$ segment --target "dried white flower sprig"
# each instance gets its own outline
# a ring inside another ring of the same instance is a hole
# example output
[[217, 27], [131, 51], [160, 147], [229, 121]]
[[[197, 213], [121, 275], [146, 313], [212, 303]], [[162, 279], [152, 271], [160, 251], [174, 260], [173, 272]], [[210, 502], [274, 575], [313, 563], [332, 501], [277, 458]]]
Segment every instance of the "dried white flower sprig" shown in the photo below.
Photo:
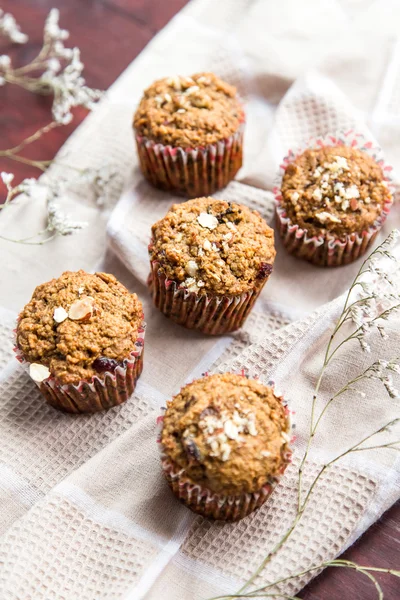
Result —
[[17, 23], [15, 19], [11, 14], [5, 12], [0, 8], [0, 34], [2, 35], [14, 43], [23, 44], [28, 41], [28, 37], [26, 34], [22, 33], [20, 27]]
[[33, 199], [40, 197], [45, 199], [47, 211], [45, 228], [29, 237], [18, 239], [13, 239], [0, 234], [0, 239], [15, 243], [33, 245], [43, 245], [58, 236], [69, 236], [87, 227], [88, 222], [76, 221], [64, 213], [60, 205], [61, 196], [78, 185], [81, 192], [85, 189], [85, 196], [92, 194], [94, 202], [100, 207], [107, 207], [110, 201], [110, 183], [118, 176], [117, 171], [109, 166], [105, 166], [98, 169], [85, 169], [77, 172], [76, 176], [65, 180], [43, 177], [39, 180], [32, 178], [26, 179], [16, 186], [11, 186], [15, 175], [1, 171], [0, 177], [7, 189], [7, 197], [5, 203], [0, 208], [3, 209], [12, 202], [15, 203], [21, 193]]
[[[0, 234], [0, 239], [21, 244], [44, 244], [59, 235], [66, 236], [78, 232], [88, 224], [73, 220], [63, 212], [60, 206], [60, 195], [71, 187], [82, 186], [89, 187], [94, 200], [99, 207], [107, 207], [112, 195], [110, 183], [117, 177], [117, 170], [107, 164], [98, 169], [79, 169], [56, 160], [36, 160], [27, 158], [21, 154], [25, 147], [33, 143], [53, 129], [69, 123], [73, 119], [72, 108], [80, 106], [91, 110], [102, 95], [101, 91], [87, 87], [82, 74], [84, 66], [80, 59], [80, 52], [78, 48], [66, 48], [64, 42], [69, 36], [69, 31], [59, 28], [59, 11], [52, 8], [45, 22], [42, 47], [38, 55], [30, 63], [19, 68], [13, 68], [11, 58], [6, 55], [0, 56], [0, 85], [16, 84], [34, 93], [54, 95], [52, 109], [53, 121], [43, 127], [14, 147], [0, 151], [0, 156], [35, 167], [44, 172], [54, 162], [70, 169], [73, 175], [68, 181], [53, 180], [49, 178], [38, 180], [30, 178], [13, 187], [14, 174], [6, 172], [0, 173], [7, 192], [4, 204], [0, 206], [0, 211], [14, 204], [22, 193], [34, 200], [36, 195], [45, 196], [47, 211], [45, 228], [27, 238], [15, 239]], [[21, 31], [13, 16], [0, 11], [0, 32], [13, 42], [24, 43], [28, 38]], [[89, 190], [85, 190], [86, 197]]]
[[0, 56], [0, 84], [14, 83], [34, 93], [54, 95], [52, 110], [54, 121], [60, 124], [68, 124], [73, 117], [71, 110], [75, 107], [82, 106], [90, 110], [102, 95], [101, 91], [86, 86], [82, 74], [84, 66], [80, 59], [80, 52], [78, 48], [66, 48], [63, 43], [69, 36], [69, 31], [59, 28], [59, 9], [52, 9], [45, 22], [42, 47], [38, 55], [30, 63], [19, 68], [13, 68], [10, 57], [6, 55]]
[[45, 228], [31, 236], [22, 239], [16, 240], [0, 235], [0, 239], [25, 244], [43, 244], [49, 241], [58, 235], [64, 236], [73, 234], [87, 226], [87, 223], [74, 221], [64, 214], [57, 203], [57, 199], [63, 190], [62, 186], [57, 182], [49, 182], [47, 185], [35, 179], [25, 179], [17, 187], [12, 187], [13, 174], [2, 172], [0, 175], [3, 182], [7, 188], [8, 194], [3, 208], [21, 193], [23, 193], [32, 198], [37, 193], [44, 192], [46, 197], [47, 213], [47, 223]]
[[[400, 578], [400, 570], [363, 566], [350, 561], [338, 559], [311, 566], [302, 571], [259, 587], [254, 587], [254, 583], [271, 559], [282, 547], [294, 532], [307, 507], [314, 490], [323, 474], [333, 465], [345, 457], [355, 453], [380, 449], [400, 451], [400, 434], [387, 441], [387, 434], [399, 429], [400, 415], [385, 423], [356, 442], [323, 465], [307, 489], [303, 490], [303, 473], [316, 434], [320, 424], [334, 401], [345, 393], [355, 392], [365, 397], [366, 393], [358, 388], [360, 382], [370, 379], [374, 379], [382, 383], [390, 399], [399, 399], [399, 394], [392, 377], [400, 374], [400, 357], [394, 357], [389, 360], [377, 360], [348, 382], [327, 400], [317, 415], [317, 408], [320, 389], [326, 370], [337, 353], [343, 345], [357, 341], [365, 353], [371, 351], [368, 339], [374, 329], [384, 338], [388, 335], [383, 325], [400, 309], [399, 279], [394, 278], [399, 270], [399, 262], [394, 249], [400, 237], [400, 231], [394, 230], [382, 244], [375, 249], [362, 265], [346, 296], [343, 308], [327, 344], [319, 377], [316, 383], [311, 406], [310, 431], [306, 449], [299, 466], [296, 515], [291, 525], [267, 555], [256, 570], [237, 593], [215, 597], [208, 600], [217, 600], [241, 598], [281, 598], [296, 600], [293, 596], [276, 591], [276, 586], [310, 573], [329, 567], [337, 567], [354, 569], [369, 578], [375, 586], [378, 600], [383, 600], [384, 596], [382, 588], [374, 575], [375, 572], [385, 573]], [[379, 441], [385, 433], [385, 441]]]

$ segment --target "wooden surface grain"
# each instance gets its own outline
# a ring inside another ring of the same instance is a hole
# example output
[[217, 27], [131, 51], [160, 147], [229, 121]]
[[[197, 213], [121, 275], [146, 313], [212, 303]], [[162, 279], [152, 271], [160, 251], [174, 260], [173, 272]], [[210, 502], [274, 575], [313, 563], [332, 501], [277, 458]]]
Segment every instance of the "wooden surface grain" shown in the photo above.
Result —
[[[2, 0], [1, 9], [13, 13], [30, 37], [30, 42], [25, 46], [13, 46], [0, 41], [0, 54], [11, 54], [15, 64], [23, 64], [35, 55], [41, 46], [43, 22], [51, 7], [59, 7], [61, 14], [61, 26], [71, 31], [69, 45], [76, 45], [81, 49], [87, 82], [90, 86], [106, 89], [139, 53], [159, 29], [163, 27], [176, 12], [186, 4], [187, 0]], [[7, 86], [0, 89], [0, 124], [2, 133], [0, 148], [7, 148], [17, 143], [49, 121], [50, 99], [37, 97], [17, 87]], [[362, 565], [400, 569], [400, 502], [393, 507], [351, 548], [343, 555], [346, 559], [355, 561]], [[325, 571], [300, 593], [299, 597], [305, 600], [372, 600], [377, 597], [376, 589], [364, 576], [349, 570], [331, 569]], [[51, 158], [86, 115], [85, 110], [78, 110], [74, 122], [47, 135], [26, 152], [26, 156], [41, 159]], [[386, 600], [400, 600], [400, 580], [381, 574], [378, 578], [383, 588]], [[0, 158], [0, 170], [12, 170], [17, 176], [17, 180], [36, 175], [38, 170]]]

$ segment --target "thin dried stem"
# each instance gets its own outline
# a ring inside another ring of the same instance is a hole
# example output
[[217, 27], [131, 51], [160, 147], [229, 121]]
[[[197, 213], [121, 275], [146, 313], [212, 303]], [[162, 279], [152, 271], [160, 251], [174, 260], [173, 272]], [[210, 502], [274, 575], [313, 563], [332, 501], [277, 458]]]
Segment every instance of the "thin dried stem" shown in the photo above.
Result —
[[[350, 303], [350, 298], [355, 287], [363, 284], [360, 278], [370, 270], [366, 267], [373, 257], [380, 254], [389, 256], [387, 249], [387, 239], [362, 264], [346, 296], [343, 308], [328, 342], [319, 376], [314, 391], [311, 408], [310, 433], [305, 451], [299, 467], [298, 484], [297, 512], [292, 524], [237, 593], [232, 596], [222, 596], [221, 598], [255, 597], [254, 592], [265, 591], [266, 587], [244, 593], [262, 572], [268, 563], [292, 535], [303, 515], [314, 490], [320, 479], [327, 469], [347, 455], [356, 452], [379, 449], [392, 449], [399, 450], [396, 445], [398, 441], [368, 446], [364, 445], [367, 441], [386, 430], [400, 420], [397, 419], [390, 421], [362, 439], [355, 444], [332, 459], [321, 468], [308, 489], [304, 499], [302, 493], [302, 482], [304, 466], [308, 458], [312, 443], [322, 419], [333, 401], [350, 389], [354, 385], [367, 377], [371, 377], [371, 367], [367, 368], [364, 372], [351, 380], [330, 398], [316, 418], [316, 406], [320, 388], [326, 369], [336, 353], [345, 343], [357, 337], [363, 328], [359, 327], [342, 341], [332, 350], [332, 346], [338, 332], [349, 317], [351, 310], [360, 300], [356, 300]], [[372, 570], [353, 564], [351, 567], [361, 572], [373, 582], [381, 599], [383, 593], [378, 583], [369, 571]], [[370, 320], [370, 323], [374, 323], [380, 319], [390, 316], [400, 305], [397, 304], [385, 310]], [[306, 570], [303, 574], [329, 565], [327, 564]], [[368, 295], [361, 299], [364, 303], [374, 297]], [[271, 587], [288, 579], [284, 579], [266, 586]], [[337, 566], [333, 561], [329, 566]], [[350, 564], [345, 564], [350, 569]], [[383, 572], [391, 572], [387, 570]]]

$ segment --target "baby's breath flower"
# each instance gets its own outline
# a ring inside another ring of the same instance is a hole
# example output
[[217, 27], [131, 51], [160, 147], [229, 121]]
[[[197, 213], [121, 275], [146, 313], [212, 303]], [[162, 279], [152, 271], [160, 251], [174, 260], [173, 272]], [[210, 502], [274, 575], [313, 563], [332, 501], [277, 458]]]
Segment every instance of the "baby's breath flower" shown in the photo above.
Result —
[[400, 238], [400, 230], [398, 229], [394, 229], [388, 236], [385, 241], [381, 244], [381, 248], [386, 251], [391, 249], [395, 247]]
[[359, 327], [362, 326], [363, 320], [363, 313], [359, 305], [357, 304], [358, 305], [353, 305], [350, 310], [350, 314], [351, 318], [355, 324]]
[[[92, 109], [103, 93], [87, 86], [82, 75], [84, 66], [80, 59], [80, 52], [78, 48], [65, 48], [64, 42], [69, 36], [69, 32], [59, 27], [59, 10], [52, 9], [47, 17], [44, 27], [42, 48], [37, 56], [28, 64], [18, 69], [13, 68], [10, 57], [6, 55], [0, 56], [0, 86], [9, 83], [14, 83], [34, 92], [43, 94], [54, 93], [52, 110], [54, 121], [39, 130], [15, 148], [2, 151], [3, 156], [18, 160], [18, 149], [38, 139], [44, 134], [60, 124], [65, 124], [71, 121], [73, 108], [79, 106]], [[25, 179], [17, 186], [11, 186], [14, 178], [13, 173], [1, 172], [0, 177], [7, 189], [6, 199], [0, 210], [4, 209], [16, 202], [20, 194], [33, 198], [37, 188], [46, 193], [47, 218], [47, 228], [31, 237], [20, 240], [13, 240], [1, 235], [2, 239], [19, 243], [35, 243], [42, 244], [58, 235], [70, 235], [86, 227], [87, 223], [74, 220], [62, 211], [60, 204], [57, 200], [70, 184], [74, 183], [74, 176], [68, 182], [41, 177], [40, 181], [31, 178]], [[117, 170], [104, 167], [100, 170], [91, 170], [88, 182], [92, 188], [96, 202], [99, 206], [105, 204], [112, 193], [110, 182], [117, 174]], [[28, 38], [21, 32], [13, 17], [0, 11], [0, 32], [14, 41], [21, 43]], [[52, 161], [45, 161], [25, 159], [28, 163], [45, 171]], [[82, 171], [75, 169], [78, 175], [76, 183], [83, 184]], [[31, 240], [38, 237], [39, 241]]]
[[393, 359], [389, 361], [379, 360], [375, 362], [365, 371], [365, 375], [367, 378], [379, 380], [384, 386], [387, 392], [391, 398], [396, 398], [400, 395], [393, 383], [393, 379], [390, 371], [400, 375], [400, 367], [397, 361]]
[[3, 172], [5, 171], [1, 172], [0, 176], [4, 184], [8, 187], [10, 186], [14, 178], [14, 174], [5, 172]]
[[384, 376], [381, 380], [384, 386], [390, 397], [391, 398], [395, 399], [399, 397], [399, 393], [397, 389], [394, 387], [392, 377], [389, 375]]
[[80, 221], [75, 221], [61, 211], [59, 204], [55, 202], [53, 198], [49, 198], [47, 203], [48, 211], [48, 217], [47, 230], [51, 233], [65, 236], [73, 234], [87, 227], [88, 223]]
[[58, 72], [61, 68], [61, 64], [59, 59], [57, 58], [50, 58], [47, 63], [47, 68], [49, 72], [54, 74]]
[[11, 58], [7, 55], [1, 55], [0, 58], [0, 69], [4, 70], [4, 71], [8, 69], [11, 65]]
[[[39, 241], [29, 243], [35, 243], [42, 244], [58, 235], [65, 236], [74, 234], [86, 227], [88, 223], [80, 221], [76, 221], [62, 211], [60, 204], [57, 200], [67, 189], [68, 182], [52, 179], [47, 179], [45, 174], [40, 181], [33, 178], [24, 179], [19, 185], [12, 187], [12, 182], [15, 176], [11, 173], [1, 172], [0, 177], [6, 185], [8, 190], [8, 195], [5, 203], [2, 208], [14, 203], [18, 200], [18, 195], [23, 193], [29, 197], [33, 197], [34, 191], [38, 188], [46, 192], [47, 219], [47, 226], [45, 230], [27, 239], [31, 240], [39, 236]], [[27, 240], [8, 240], [23, 243]], [[45, 233], [52, 234], [46, 238], [42, 238]]]
[[371, 352], [371, 348], [369, 344], [362, 338], [364, 337], [358, 337], [359, 342], [362, 350], [365, 352], [369, 353]]
[[44, 37], [46, 41], [59, 41], [67, 39], [69, 36], [69, 31], [60, 29], [58, 22], [59, 22], [59, 10], [55, 8], [52, 8], [45, 22], [44, 31]]
[[0, 34], [7, 38], [11, 41], [15, 43], [22, 44], [26, 43], [28, 39], [27, 35], [21, 32], [20, 27], [11, 13], [6, 13], [0, 8]]
[[117, 177], [118, 173], [117, 169], [112, 166], [107, 166], [107, 165], [93, 172], [93, 180], [92, 180], [95, 197], [96, 202], [99, 207], [107, 206], [110, 202], [111, 196], [111, 184], [115, 179]]
[[54, 92], [54, 100], [52, 110], [55, 121], [59, 123], [66, 124], [70, 122], [72, 118], [72, 114], [71, 109], [77, 106], [82, 106], [90, 110], [93, 109], [95, 102], [101, 98], [102, 92], [98, 90], [92, 89], [86, 86], [82, 74], [84, 66], [80, 59], [80, 52], [78, 48], [73, 48], [72, 53], [71, 62], [61, 71], [57, 75], [55, 71], [49, 69], [40, 76], [40, 82]]
[[[86, 86], [82, 74], [84, 66], [80, 59], [80, 52], [78, 48], [64, 48], [64, 42], [69, 36], [69, 31], [59, 28], [59, 9], [52, 9], [45, 22], [43, 38], [43, 46], [38, 56], [30, 63], [24, 66], [21, 72], [12, 68], [10, 58], [5, 55], [0, 58], [0, 85], [4, 85], [8, 81], [26, 88], [33, 92], [44, 94], [54, 94], [54, 99], [52, 108], [53, 118], [57, 123], [66, 124], [72, 120], [72, 108], [82, 106], [91, 110], [102, 95], [100, 91]], [[32, 72], [42, 72], [39, 76], [26, 76]]]
[[55, 57], [56, 56], [63, 59], [70, 60], [72, 57], [73, 52], [71, 48], [65, 48], [63, 43], [60, 41], [55, 41], [53, 47]]
[[392, 371], [398, 374], [400, 374], [400, 365], [395, 362], [390, 362], [387, 368]]
[[386, 332], [383, 326], [381, 325], [377, 325], [377, 329], [378, 329], [380, 336], [381, 334], [382, 339], [387, 340], [389, 337]]

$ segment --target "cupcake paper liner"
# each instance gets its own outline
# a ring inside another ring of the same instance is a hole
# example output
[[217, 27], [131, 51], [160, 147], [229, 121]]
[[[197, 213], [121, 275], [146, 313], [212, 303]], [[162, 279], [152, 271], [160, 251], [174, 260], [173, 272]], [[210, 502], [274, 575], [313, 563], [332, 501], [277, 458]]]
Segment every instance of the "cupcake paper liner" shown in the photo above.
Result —
[[[57, 409], [71, 413], [92, 413], [108, 409], [123, 403], [132, 395], [143, 368], [143, 355], [146, 324], [143, 321], [138, 331], [138, 337], [135, 343], [135, 348], [124, 361], [123, 366], [119, 366], [112, 372], [105, 372], [104, 378], [93, 376], [89, 382], [84, 380], [74, 384], [62, 384], [57, 378], [52, 376], [37, 384], [40, 390], [46, 399], [47, 403]], [[14, 350], [18, 359], [28, 372], [30, 363], [25, 360], [16, 346]]]
[[337, 238], [332, 234], [316, 236], [310, 236], [307, 231], [291, 221], [282, 205], [281, 185], [283, 176], [287, 167], [301, 154], [308, 148], [321, 148], [329, 146], [346, 146], [358, 149], [370, 155], [381, 167], [389, 188], [393, 195], [390, 175], [392, 167], [384, 163], [382, 151], [379, 147], [375, 146], [362, 135], [351, 130], [332, 136], [313, 138], [308, 142], [306, 146], [295, 151], [290, 150], [280, 166], [277, 184], [274, 190], [276, 202], [276, 219], [279, 232], [284, 245], [291, 254], [320, 266], [334, 267], [349, 264], [364, 254], [374, 241], [389, 213], [393, 200], [388, 200], [383, 207], [381, 215], [369, 229], [361, 232], [348, 234], [344, 240]]
[[207, 196], [224, 187], [232, 180], [242, 164], [244, 124], [236, 132], [228, 138], [204, 147], [194, 148], [186, 148], [167, 146], [155, 142], [137, 134], [135, 136], [142, 171], [147, 180], [156, 187], [192, 198]]
[[164, 273], [160, 273], [160, 263], [154, 260], [151, 264], [151, 272], [148, 279], [148, 284], [155, 306], [166, 316], [176, 323], [190, 329], [194, 329], [208, 334], [215, 335], [227, 333], [237, 330], [242, 326], [268, 278], [263, 281], [262, 285], [249, 292], [234, 296], [220, 296], [208, 294], [199, 294], [180, 287], [175, 281], [167, 279]]
[[[218, 494], [191, 482], [186, 477], [183, 469], [179, 469], [167, 456], [162, 456], [162, 463], [163, 472], [170, 487], [179, 500], [185, 504], [189, 509], [205, 517], [217, 520], [230, 521], [237, 521], [247, 516], [255, 510], [263, 505], [271, 494], [279, 479], [274, 477], [269, 480], [259, 491], [251, 493], [243, 493], [239, 495], [228, 495]], [[286, 470], [283, 468], [282, 473]]]
[[[180, 467], [169, 458], [164, 451], [161, 440], [165, 409], [163, 413], [157, 418], [157, 439], [160, 449], [162, 470], [169, 486], [177, 498], [191, 510], [208, 518], [225, 521], [238, 521], [262, 506], [270, 496], [291, 461], [292, 453], [288, 447], [283, 457], [284, 461], [278, 476], [270, 477], [267, 483], [258, 491], [251, 493], [242, 493], [238, 495], [226, 495], [214, 492], [190, 480], [187, 476], [184, 469]], [[286, 403], [281, 399], [284, 406], [288, 421], [289, 433], [294, 426], [291, 421], [292, 410], [291, 412]], [[241, 374], [245, 376], [243, 369]]]

